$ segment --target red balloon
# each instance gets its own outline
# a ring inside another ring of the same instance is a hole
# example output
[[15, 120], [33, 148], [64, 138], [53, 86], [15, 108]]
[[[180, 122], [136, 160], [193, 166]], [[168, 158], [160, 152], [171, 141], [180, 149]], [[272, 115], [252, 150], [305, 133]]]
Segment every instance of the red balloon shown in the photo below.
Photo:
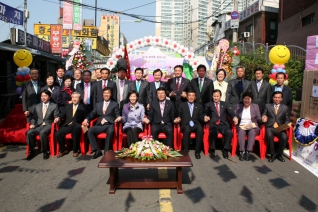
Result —
[[25, 81], [29, 81], [30, 80], [30, 76], [31, 75], [27, 74], [23, 76], [23, 80]]
[[19, 75], [16, 76], [16, 81], [21, 82], [19, 81], [24, 81], [23, 78], [23, 76]]
[[276, 80], [276, 73], [272, 73], [271, 75], [270, 73], [270, 79]]

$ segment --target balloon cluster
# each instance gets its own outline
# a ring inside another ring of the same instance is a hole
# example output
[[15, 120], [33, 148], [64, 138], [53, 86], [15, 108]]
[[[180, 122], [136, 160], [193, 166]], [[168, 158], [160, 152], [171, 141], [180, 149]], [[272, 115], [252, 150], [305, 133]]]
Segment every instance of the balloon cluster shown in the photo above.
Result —
[[285, 66], [284, 64], [288, 61], [290, 57], [290, 53], [289, 49], [285, 46], [281, 45], [277, 45], [271, 49], [269, 53], [269, 57], [270, 61], [274, 64], [270, 74], [269, 77], [270, 78], [269, 82], [272, 86], [273, 85], [277, 84], [276, 75], [278, 73], [285, 73], [286, 75], [286, 79], [284, 83], [286, 85], [288, 85], [288, 74], [286, 73]]
[[15, 63], [19, 68], [17, 70], [15, 80], [16, 78], [16, 85], [18, 86], [16, 90], [16, 93], [20, 95], [22, 94], [22, 87], [24, 83], [30, 81], [30, 77], [29, 72], [30, 74], [30, 70], [28, 67], [32, 62], [33, 58], [31, 53], [27, 50], [25, 49], [21, 49], [17, 51], [16, 51], [13, 56], [13, 59]]

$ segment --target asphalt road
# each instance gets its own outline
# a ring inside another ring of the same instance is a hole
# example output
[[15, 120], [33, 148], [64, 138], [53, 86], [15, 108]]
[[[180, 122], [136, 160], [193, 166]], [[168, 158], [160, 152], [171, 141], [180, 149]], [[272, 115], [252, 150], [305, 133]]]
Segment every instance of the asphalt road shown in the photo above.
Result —
[[[0, 211], [123, 211], [224, 211], [318, 211], [318, 178], [297, 163], [286, 159], [285, 163], [277, 161], [270, 163], [253, 154], [250, 162], [240, 162], [237, 156], [228, 160], [222, 158], [221, 151], [217, 151], [217, 157], [213, 160], [203, 154], [200, 160], [195, 159], [193, 150], [189, 151], [193, 163], [193, 167], [183, 169], [183, 184], [184, 194], [177, 194], [176, 189], [161, 190], [157, 189], [138, 190], [118, 189], [115, 194], [108, 194], [108, 184], [109, 170], [96, 168], [99, 160], [91, 160], [89, 156], [73, 158], [71, 153], [61, 158], [54, 157], [44, 161], [41, 154], [30, 161], [25, 161], [25, 146], [9, 146], [0, 150]], [[175, 177], [175, 170], [139, 169], [120, 170], [120, 176], [145, 175], [156, 177], [164, 171], [171, 177]]]

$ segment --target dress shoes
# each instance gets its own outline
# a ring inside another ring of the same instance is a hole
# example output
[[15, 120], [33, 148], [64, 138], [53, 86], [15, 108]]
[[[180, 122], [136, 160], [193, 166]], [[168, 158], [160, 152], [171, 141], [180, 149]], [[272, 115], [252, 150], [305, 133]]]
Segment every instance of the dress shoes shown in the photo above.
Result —
[[280, 161], [283, 162], [285, 162], [285, 161], [282, 155], [280, 153], [279, 156], [278, 154], [276, 158]]
[[223, 149], [222, 154], [224, 159], [228, 159], [229, 155], [228, 157], [228, 150], [227, 149]]
[[196, 159], [200, 159], [201, 158], [200, 153], [201, 152], [197, 151], [195, 153], [195, 157]]
[[103, 155], [101, 151], [96, 151], [92, 157], [92, 159], [96, 159], [101, 156]]
[[29, 160], [33, 159], [36, 155], [36, 152], [35, 151], [31, 151], [27, 157], [26, 159]]
[[68, 151], [66, 150], [62, 152], [59, 152], [57, 156], [58, 158], [62, 157], [67, 154], [68, 154]]
[[73, 153], [73, 157], [78, 157], [79, 153], [78, 152], [74, 152], [76, 153]]
[[246, 151], [245, 156], [245, 160], [248, 161], [250, 160], [250, 154], [252, 154], [248, 151]]
[[271, 154], [271, 155], [268, 160], [268, 162], [274, 162], [275, 158], [276, 160], [275, 154]]
[[49, 158], [49, 153], [45, 151], [44, 153], [43, 151], [43, 159], [46, 160]]
[[245, 157], [243, 156], [245, 156], [243, 151], [240, 151], [239, 159], [240, 161], [244, 161], [245, 159]]
[[209, 150], [209, 157], [211, 158], [215, 158], [215, 150], [213, 149], [211, 150]]

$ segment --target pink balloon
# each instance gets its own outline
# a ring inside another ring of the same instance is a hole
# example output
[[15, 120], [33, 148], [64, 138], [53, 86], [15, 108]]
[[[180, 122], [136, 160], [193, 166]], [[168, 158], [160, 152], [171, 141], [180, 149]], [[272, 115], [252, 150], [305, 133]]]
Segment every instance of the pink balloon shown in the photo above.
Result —
[[279, 68], [285, 69], [285, 65], [279, 65]]
[[286, 79], [288, 79], [288, 74], [286, 74]]
[[273, 69], [278, 69], [280, 66], [277, 64], [276, 63], [273, 67]]

